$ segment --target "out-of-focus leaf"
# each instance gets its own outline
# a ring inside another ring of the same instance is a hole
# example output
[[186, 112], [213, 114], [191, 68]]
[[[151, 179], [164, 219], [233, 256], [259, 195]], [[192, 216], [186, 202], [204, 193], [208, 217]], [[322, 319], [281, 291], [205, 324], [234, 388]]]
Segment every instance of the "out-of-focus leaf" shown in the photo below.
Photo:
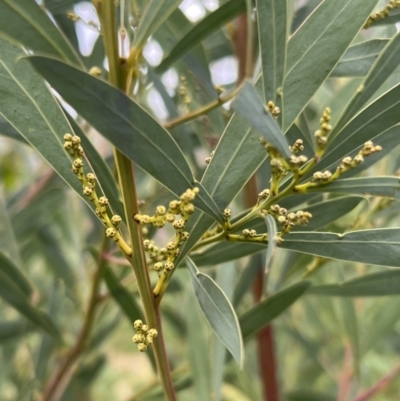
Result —
[[162, 24], [173, 12], [178, 6], [182, 0], [151, 0], [148, 4], [146, 9], [143, 15], [140, 20], [139, 26], [135, 35], [135, 39], [133, 45], [139, 49], [143, 47], [147, 40]]
[[265, 265], [265, 273], [268, 273], [269, 269], [269, 267], [277, 242], [276, 235], [277, 237], [277, 227], [275, 219], [270, 215], [268, 213], [266, 216], [262, 216], [265, 221], [267, 228], [268, 238], [268, 242], [266, 254]]
[[188, 343], [188, 355], [192, 373], [194, 389], [194, 394], [193, 398], [199, 401], [211, 401], [210, 362], [207, 350], [208, 348], [206, 332], [203, 323], [204, 319], [204, 315], [201, 314], [200, 309], [196, 304], [196, 300], [193, 294], [189, 292], [188, 294], [189, 298], [188, 303], [190, 304], [194, 303], [190, 313], [187, 314], [187, 331], [188, 335], [187, 339]]
[[0, 222], [1, 220], [0, 229], [0, 252], [4, 253], [8, 258], [14, 262], [14, 264], [20, 266], [22, 263], [20, 254], [18, 246], [15, 235], [14, 229], [12, 225], [10, 217], [10, 213], [6, 205], [3, 189], [0, 185]]
[[14, 321], [0, 322], [0, 344], [8, 340], [16, 340], [20, 337], [30, 332], [34, 329], [34, 326], [26, 321], [20, 320], [12, 320]]
[[88, 199], [82, 194], [82, 186], [70, 169], [72, 162], [63, 148], [63, 137], [65, 133], [71, 132], [71, 128], [58, 105], [41, 78], [32, 68], [27, 60], [18, 60], [23, 50], [14, 46], [6, 40], [0, 38], [0, 71], [1, 75], [0, 88], [2, 95], [0, 99], [0, 112], [3, 116], [39, 153], [54, 169], [68, 185], [74, 189], [91, 208], [92, 206]]
[[239, 365], [243, 365], [243, 342], [238, 320], [235, 312], [229, 300], [219, 286], [208, 276], [203, 273], [199, 272], [196, 266], [188, 256], [186, 262], [189, 268], [192, 285], [201, 308], [212, 328], [217, 335], [232, 355]]
[[400, 64], [400, 33], [398, 33], [389, 41], [376, 60], [361, 85], [347, 105], [344, 111], [335, 125], [332, 135], [345, 125], [367, 102], [371, 97], [387, 79]]
[[233, 305], [236, 307], [240, 302], [250, 287], [254, 280], [257, 276], [263, 269], [264, 264], [263, 263], [264, 258], [262, 254], [256, 254], [252, 255], [249, 261], [246, 266], [243, 270], [239, 278], [234, 292], [233, 301]]
[[233, 107], [237, 114], [247, 121], [252, 128], [262, 135], [264, 139], [280, 152], [285, 158], [289, 158], [291, 154], [289, 147], [278, 125], [270, 113], [266, 111], [264, 106], [254, 87], [250, 82], [246, 81], [243, 86], [238, 96], [233, 103]]
[[376, 4], [378, 0], [325, 0], [300, 27], [288, 42], [287, 63], [286, 75], [283, 87], [283, 117], [282, 121], [283, 131], [287, 130], [309, 101], [319, 87], [327, 78], [361, 28]]
[[183, 55], [194, 48], [199, 43], [204, 39], [209, 36], [225, 24], [238, 15], [246, 10], [245, 0], [229, 0], [204, 18], [187, 32], [184, 35], [175, 45], [156, 69], [157, 73], [163, 72], [168, 68]]
[[8, 279], [12, 281], [25, 296], [27, 298], [31, 297], [33, 290], [33, 286], [18, 267], [7, 257], [2, 253], [0, 253], [0, 272], [8, 277]]
[[65, 257], [64, 253], [51, 226], [48, 225], [41, 228], [37, 233], [37, 237], [42, 246], [43, 254], [47, 261], [48, 266], [55, 274], [59, 278], [64, 281], [68, 294], [70, 294], [72, 298], [76, 300], [76, 284], [75, 275], [70, 265]]
[[397, 85], [370, 104], [361, 111], [340, 130], [331, 142], [324, 157], [318, 165], [318, 170], [322, 170], [335, 164], [345, 156], [356, 148], [362, 145], [367, 141], [371, 140], [378, 135], [399, 123], [400, 101], [400, 85]]
[[280, 291], [253, 307], [239, 318], [244, 340], [247, 339], [255, 334], [293, 304], [297, 299], [301, 297], [311, 284], [309, 281], [302, 281], [285, 289]]
[[354, 194], [373, 195], [394, 198], [398, 198], [400, 187], [400, 180], [396, 177], [363, 177], [359, 178], [353, 178], [337, 180], [325, 185], [323, 185], [309, 189], [308, 192], [322, 192], [345, 193]]
[[331, 395], [327, 393], [323, 393], [306, 390], [302, 389], [300, 390], [296, 390], [286, 393], [285, 396], [284, 401], [336, 401], [337, 398], [336, 395]]
[[[307, 293], [313, 295], [328, 296], [351, 297], [364, 297], [379, 296], [400, 295], [400, 270], [395, 269], [366, 275], [346, 281], [340, 284], [331, 284], [312, 287]], [[375, 232], [379, 230], [371, 230]]]
[[373, 347], [381, 343], [387, 334], [393, 329], [395, 325], [400, 319], [399, 297], [391, 297], [387, 299], [386, 298], [383, 304], [379, 304], [375, 307], [375, 311], [369, 320], [375, 324], [368, 326], [368, 329], [361, 344], [361, 352], [363, 356]]
[[390, 228], [386, 229], [364, 230], [339, 234], [320, 232], [305, 232], [291, 233], [285, 236], [283, 242], [278, 245], [282, 248], [313, 255], [334, 259], [351, 261], [376, 265], [396, 267], [400, 267], [400, 229], [396, 228]]
[[[126, 156], [155, 178], [175, 195], [179, 196], [188, 189], [197, 185], [189, 166], [184, 156], [176, 143], [168, 132], [141, 107], [122, 92], [102, 81], [86, 73], [57, 60], [39, 56], [33, 56], [28, 58], [34, 66], [73, 108]], [[217, 207], [208, 194], [204, 191], [200, 191], [194, 202], [196, 206], [220, 221], [221, 216]]]
[[277, 104], [278, 93], [278, 89], [282, 90], [285, 66], [287, 35], [287, 0], [256, 0], [256, 5], [261, 58], [262, 62], [262, 73], [265, 101], [273, 101]]
[[[20, 289], [20, 282], [15, 281], [15, 274], [9, 274], [11, 268], [0, 270], [0, 297], [2, 298], [16, 309], [29, 320], [36, 325], [58, 340], [61, 338], [58, 330], [48, 315], [30, 304], [25, 293]], [[6, 263], [12, 266], [10, 261], [3, 257], [2, 266]]]
[[114, 299], [130, 322], [133, 324], [135, 320], [140, 319], [144, 319], [144, 315], [133, 296], [121, 285], [116, 277], [112, 271], [109, 267], [105, 266], [104, 269], [104, 279], [108, 289], [111, 295]]
[[348, 49], [331, 73], [329, 77], [362, 77], [368, 74], [368, 72], [377, 58], [378, 56], [389, 41], [388, 39], [372, 39], [349, 47]]
[[0, 31], [15, 41], [27, 48], [34, 51], [50, 54], [77, 65], [82, 65], [79, 57], [62, 34], [53, 23], [36, 1], [16, 0], [0, 0]]

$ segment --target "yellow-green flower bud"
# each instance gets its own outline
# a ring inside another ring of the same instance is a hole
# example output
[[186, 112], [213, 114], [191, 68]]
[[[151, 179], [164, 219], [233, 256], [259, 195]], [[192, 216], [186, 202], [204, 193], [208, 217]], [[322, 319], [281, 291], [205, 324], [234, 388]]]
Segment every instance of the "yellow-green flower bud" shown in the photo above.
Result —
[[174, 268], [174, 264], [171, 262], [166, 262], [164, 266], [166, 271], [172, 271]]
[[149, 330], [148, 335], [154, 338], [157, 337], [158, 333], [158, 331], [154, 328], [153, 328]]
[[73, 165], [74, 167], [79, 168], [83, 167], [83, 163], [82, 159], [78, 158], [74, 160]]
[[146, 338], [146, 343], [148, 346], [152, 344], [153, 342], [153, 337], [152, 337], [149, 335], [147, 335]]
[[165, 207], [161, 205], [162, 206], [157, 206], [156, 210], [156, 214], [160, 216], [162, 216], [166, 214], [166, 209]]
[[151, 241], [147, 239], [146, 238], [143, 242], [144, 247], [147, 249], [148, 249], [151, 243]]
[[138, 343], [140, 342], [139, 339], [140, 334], [136, 334], [132, 337], [132, 341], [137, 344]]
[[160, 271], [163, 269], [163, 264], [160, 262], [156, 262], [158, 263], [155, 263], [153, 267], [155, 271], [159, 272]]
[[145, 352], [147, 349], [147, 345], [144, 343], [139, 343], [138, 346], [138, 350], [141, 352]]
[[140, 330], [142, 328], [143, 324], [142, 320], [138, 319], [139, 320], [135, 320], [134, 325], [135, 330]]
[[183, 219], [179, 219], [179, 220], [174, 221], [173, 225], [174, 229], [179, 230], [183, 229], [185, 225], [185, 223]]
[[90, 68], [89, 73], [90, 75], [98, 77], [101, 77], [102, 73], [101, 74], [101, 69], [99, 67], [95, 66], [94, 66]]
[[122, 220], [122, 218], [118, 215], [113, 215], [111, 219], [111, 223], [116, 227], [118, 227], [120, 224]]
[[170, 251], [174, 250], [176, 246], [175, 243], [176, 242], [171, 242], [173, 241], [169, 242], [168, 243], [166, 247], [168, 251]]
[[68, 150], [72, 149], [73, 146], [71, 141], [66, 141], [63, 146], [65, 150]]
[[64, 136], [64, 140], [67, 141], [72, 141], [72, 135], [70, 133], [66, 133]]
[[169, 213], [166, 216], [166, 221], [170, 223], [173, 223], [175, 220], [175, 216], [173, 214]]
[[106, 236], [109, 238], [114, 238], [116, 236], [117, 232], [115, 228], [107, 228], [106, 232]]
[[99, 200], [99, 204], [102, 206], [107, 206], [108, 204], [108, 199], [105, 197], [100, 197]]
[[87, 186], [85, 186], [83, 190], [83, 194], [87, 196], [88, 196], [92, 195], [93, 191], [93, 189], [91, 187]]
[[94, 183], [96, 180], [96, 176], [92, 173], [88, 173], [86, 176], [87, 180], [91, 183]]
[[225, 219], [227, 219], [231, 217], [231, 211], [230, 209], [226, 209], [223, 211], [223, 215]]
[[147, 333], [148, 329], [148, 326], [144, 324], [143, 324], [141, 329], [143, 333]]
[[187, 241], [189, 237], [190, 233], [189, 235], [189, 232], [185, 232], [187, 231], [181, 233], [181, 240], [183, 241]]
[[72, 138], [72, 141], [73, 145], [79, 145], [81, 142], [81, 140], [79, 136], [74, 135]]
[[194, 213], [195, 209], [193, 204], [189, 203], [187, 204], [183, 207], [183, 212], [189, 215]]
[[173, 210], [177, 210], [179, 208], [180, 204], [180, 202], [176, 200], [174, 200], [170, 202], [169, 205], [170, 209]]

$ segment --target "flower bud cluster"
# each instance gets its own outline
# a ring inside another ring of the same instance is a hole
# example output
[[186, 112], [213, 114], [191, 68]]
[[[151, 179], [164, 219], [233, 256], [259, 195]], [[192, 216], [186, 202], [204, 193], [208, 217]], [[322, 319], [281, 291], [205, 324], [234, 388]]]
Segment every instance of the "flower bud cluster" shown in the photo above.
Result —
[[318, 149], [322, 150], [325, 149], [326, 143], [327, 143], [328, 135], [332, 129], [332, 126], [328, 123], [330, 123], [331, 115], [331, 110], [328, 106], [324, 111], [320, 120], [320, 129], [316, 131], [314, 135], [317, 141]]
[[136, 334], [132, 337], [132, 341], [138, 346], [138, 350], [142, 352], [146, 351], [148, 347], [152, 345], [154, 340], [158, 334], [157, 330], [153, 328], [151, 329], [140, 320], [136, 320], [134, 323], [134, 327]]
[[288, 212], [287, 209], [281, 207], [277, 204], [273, 204], [268, 211], [263, 211], [273, 216], [276, 220], [282, 227], [281, 231], [281, 235], [285, 234], [291, 231], [292, 228], [296, 226], [303, 226], [307, 225], [309, 221], [312, 217], [312, 214], [306, 211]]
[[271, 113], [274, 118], [277, 119], [280, 113], [280, 108], [276, 106], [274, 102], [273, 101], [269, 101], [265, 109], [266, 111]]
[[190, 96], [189, 98], [187, 88], [188, 86], [186, 77], [182, 76], [181, 75], [180, 80], [181, 82], [179, 86], [179, 93], [186, 107], [187, 107], [190, 105], [191, 101]]
[[125, 254], [130, 255], [132, 254], [132, 250], [123, 239], [118, 229], [122, 221], [121, 216], [115, 215], [109, 216], [107, 210], [109, 203], [107, 198], [102, 195], [99, 199], [96, 192], [96, 184], [97, 180], [95, 175], [91, 172], [85, 175], [83, 167], [84, 167], [83, 156], [84, 158], [84, 151], [81, 145], [81, 139], [77, 136], [68, 133], [64, 135], [64, 148], [70, 155], [73, 159], [72, 167], [72, 171], [78, 178], [82, 185], [82, 191], [84, 195], [88, 197], [91, 202], [95, 205], [95, 213], [106, 227], [106, 236], [116, 242], [120, 248]]
[[174, 262], [176, 258], [180, 256], [181, 252], [179, 246], [189, 239], [189, 233], [184, 231], [188, 218], [194, 213], [195, 209], [192, 203], [199, 191], [199, 188], [187, 189], [180, 197], [180, 200], [174, 200], [169, 203], [168, 209], [161, 205], [157, 207], [154, 216], [135, 214], [134, 219], [141, 224], [149, 224], [161, 228], [168, 222], [176, 232], [174, 241], [169, 241], [165, 248], [159, 248], [151, 241], [147, 239], [143, 242], [144, 248], [150, 257], [154, 262], [153, 268], [161, 276], [170, 273], [175, 267]]
[[364, 26], [364, 28], [368, 28], [369, 26], [375, 22], [383, 19], [389, 16], [389, 14], [392, 9], [399, 8], [400, 6], [400, 0], [390, 0], [388, 4], [385, 6], [383, 10], [374, 13], [369, 17]]

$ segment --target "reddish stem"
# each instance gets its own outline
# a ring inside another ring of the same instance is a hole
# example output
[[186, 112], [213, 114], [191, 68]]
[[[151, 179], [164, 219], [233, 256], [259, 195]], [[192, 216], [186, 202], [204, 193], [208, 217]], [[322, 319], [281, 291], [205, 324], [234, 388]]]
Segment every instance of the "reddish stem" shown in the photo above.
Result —
[[357, 396], [354, 400], [355, 401], [368, 401], [372, 399], [372, 397], [387, 388], [387, 387], [396, 377], [400, 372], [400, 364], [399, 364], [391, 371], [386, 375], [381, 378], [378, 382], [374, 384], [371, 388]]
[[343, 368], [340, 380], [338, 397], [336, 401], [345, 401], [347, 397], [348, 393], [350, 389], [351, 381], [353, 375], [352, 362], [352, 357], [353, 359], [351, 345], [348, 343], [345, 348], [345, 352], [343, 364]]

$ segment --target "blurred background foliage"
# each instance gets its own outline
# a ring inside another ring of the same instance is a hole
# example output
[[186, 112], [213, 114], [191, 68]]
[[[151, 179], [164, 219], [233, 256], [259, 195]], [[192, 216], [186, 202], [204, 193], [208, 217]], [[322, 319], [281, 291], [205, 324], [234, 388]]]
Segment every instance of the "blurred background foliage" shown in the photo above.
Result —
[[[83, 321], [90, 283], [97, 257], [95, 249], [101, 234], [101, 226], [83, 203], [20, 136], [0, 117], [1, 188], [0, 193], [0, 251], [22, 270], [27, 290], [18, 306], [4, 297], [0, 299], [0, 397], [1, 401], [34, 400], [57, 366], [61, 356], [74, 341]], [[349, 394], [353, 396], [370, 387], [399, 364], [400, 348], [400, 297], [336, 298], [305, 295], [274, 321], [280, 382], [284, 401], [337, 401], [340, 383], [349, 362], [354, 364], [354, 377]], [[195, 110], [216, 97], [215, 84], [229, 90], [236, 86], [238, 78], [237, 35], [241, 35], [237, 17], [245, 11], [245, 2], [224, 0], [184, 0], [180, 6], [155, 33], [144, 49], [143, 75], [136, 89], [139, 101], [159, 120], [165, 122], [187, 111]], [[66, 388], [62, 401], [163, 400], [150, 355], [138, 353], [131, 341], [133, 321], [141, 314], [139, 298], [132, 273], [117, 253], [110, 252], [92, 337]], [[166, 342], [179, 399], [191, 401], [203, 386], [212, 386], [218, 392], [219, 374], [223, 379], [221, 399], [227, 401], [253, 401], [263, 399], [254, 340], [247, 341], [245, 366], [242, 372], [231, 359], [223, 371], [212, 362], [221, 347], [193, 299], [186, 269], [179, 269], [163, 302]], [[353, 45], [369, 40], [372, 47], [369, 52], [346, 54], [332, 75], [316, 93], [302, 115], [300, 127], [310, 132], [317, 130], [324, 107], [331, 107], [334, 122], [358, 86], [382, 47], [397, 31], [395, 18], [359, 33]], [[40, 3], [81, 54], [87, 67], [104, 66], [104, 50], [96, 26], [98, 22], [92, 3], [69, 0], [45, 0]], [[383, 269], [367, 265], [320, 259], [279, 249], [274, 256], [269, 282], [270, 289], [276, 290], [288, 285], [307, 274], [308, 268], [317, 266], [318, 270], [311, 278], [315, 284], [338, 282]], [[201, 177], [206, 167], [205, 159], [215, 147], [232, 112], [227, 104], [207, 115], [172, 129], [172, 134], [190, 162], [196, 177]], [[361, 198], [335, 222], [322, 227], [324, 231], [341, 232], [353, 229], [399, 226], [398, 204], [389, 200]], [[218, 280], [223, 270], [232, 272], [220, 282], [232, 282], [229, 289], [239, 316], [254, 304], [249, 285], [256, 274], [251, 267], [260, 254], [215, 266], [206, 261], [204, 270]], [[163, 187], [143, 171], [137, 168], [139, 197], [144, 201], [143, 212], [151, 212], [157, 204], [165, 204], [173, 198]], [[192, 50], [171, 59], [171, 50], [194, 26], [208, 18], [202, 38]], [[291, 32], [295, 31], [321, 0], [289, 0], [291, 15]], [[365, 176], [398, 174], [400, 163], [397, 146], [387, 156], [364, 172]], [[112, 168], [112, 149], [106, 141], [78, 119], [79, 124]], [[400, 400], [400, 375], [373, 398], [378, 401]], [[60, 341], [45, 331], [40, 310], [45, 311], [58, 328]], [[375, 98], [400, 81], [398, 68], [373, 97]], [[266, 187], [269, 179], [268, 165], [263, 165], [257, 176], [260, 188]], [[239, 196], [231, 206], [235, 213], [244, 209], [243, 196]], [[131, 0], [128, 5], [140, 13], [147, 1]], [[327, 199], [327, 195], [315, 195], [310, 201], [311, 205]], [[214, 378], [201, 384], [192, 378], [207, 376]], [[183, 78], [187, 84], [185, 94], [178, 90]], [[38, 313], [39, 325], [34, 323], [31, 307]], [[165, 241], [166, 234], [156, 233], [155, 241]], [[134, 32], [136, 21], [131, 19], [125, 22]], [[66, 15], [72, 12], [80, 18], [75, 21]], [[260, 72], [260, 62], [257, 58], [255, 76]], [[77, 113], [67, 108], [74, 119]]]

